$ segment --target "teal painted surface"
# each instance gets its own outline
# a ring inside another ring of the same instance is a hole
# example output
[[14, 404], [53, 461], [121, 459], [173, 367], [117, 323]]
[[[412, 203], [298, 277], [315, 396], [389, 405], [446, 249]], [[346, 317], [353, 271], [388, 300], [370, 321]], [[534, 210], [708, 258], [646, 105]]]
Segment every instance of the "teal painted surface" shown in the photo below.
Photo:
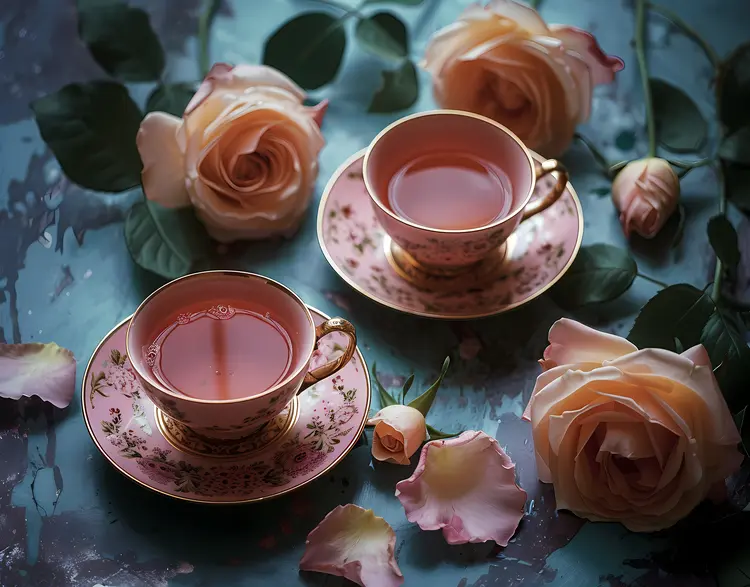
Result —
[[[367, 115], [367, 105], [378, 84], [380, 64], [360, 53], [351, 42], [340, 78], [313, 96], [332, 100], [323, 129], [327, 141], [315, 198], [299, 234], [293, 240], [233, 246], [216, 267], [250, 270], [279, 279], [325, 313], [342, 315], [356, 324], [365, 358], [390, 380], [416, 372], [415, 390], [433, 380], [446, 354], [455, 359], [429, 420], [441, 430], [481, 429], [497, 437], [518, 464], [521, 485], [529, 492], [528, 512], [514, 541], [505, 551], [488, 544], [448, 547], [438, 532], [422, 532], [407, 522], [393, 493], [396, 482], [410, 475], [412, 468], [370, 463], [369, 447], [363, 441], [335, 471], [300, 491], [260, 506], [213, 508], [174, 503], [141, 489], [111, 469], [87, 437], [77, 401], [62, 413], [31, 402], [0, 403], [0, 585], [167, 586], [344, 585], [341, 579], [297, 571], [306, 535], [335, 505], [352, 502], [372, 508], [397, 530], [397, 556], [408, 585], [454, 586], [573, 585], [714, 585], [714, 580], [698, 566], [668, 567], [651, 555], [677, 546], [679, 533], [639, 537], [613, 525], [584, 525], [568, 513], [555, 514], [552, 491], [537, 484], [528, 426], [518, 420], [536, 377], [549, 326], [564, 313], [546, 296], [506, 316], [461, 324], [448, 324], [405, 316], [380, 307], [349, 289], [329, 268], [318, 247], [315, 227], [316, 203], [328, 178], [351, 153], [367, 145], [377, 132], [400, 115]], [[0, 301], [0, 326], [6, 341], [52, 341], [72, 349], [77, 357], [79, 384], [88, 359], [100, 339], [162, 281], [137, 269], [128, 257], [122, 234], [122, 214], [138, 195], [100, 196], [71, 186], [65, 189], [65, 205], [82, 204], [71, 213], [58, 209], [57, 224], [48, 228], [49, 248], [16, 221], [0, 237]], [[73, 2], [5, 0], [0, 10], [4, 58], [0, 60], [0, 79], [11, 80], [0, 98], [0, 210], [8, 208], [13, 181], [37, 201], [58, 180], [58, 165], [46, 154], [25, 103], [72, 80], [102, 77], [75, 39]], [[607, 52], [622, 56], [628, 65], [613, 86], [599, 89], [591, 122], [582, 129], [615, 161], [644, 152], [643, 113], [631, 40], [632, 12], [628, 2], [546, 0], [542, 12], [551, 22], [566, 22], [594, 31]], [[703, 226], [714, 210], [716, 189], [710, 171], [701, 168], [682, 183], [688, 218], [684, 243], [674, 251], [666, 238], [632, 244], [642, 271], [664, 281], [704, 285], [713, 271]], [[264, 36], [297, 11], [321, 5], [311, 2], [234, 0], [216, 20], [211, 46], [214, 60], [258, 62]], [[708, 67], [698, 49], [654, 17], [651, 27], [653, 72], [687, 89], [707, 115], [711, 113]], [[586, 152], [575, 146], [564, 156], [585, 211], [585, 242], [625, 243], [609, 198], [595, 193], [606, 186]], [[170, 50], [168, 72], [173, 81], [195, 77], [195, 1], [162, 0], [146, 3]], [[669, 3], [701, 30], [722, 55], [747, 37], [746, 0], [719, 3]], [[574, 317], [610, 331], [626, 332], [637, 309], [655, 292], [654, 286], [639, 280], [623, 300], [577, 313]], [[429, 35], [456, 16], [465, 2], [426, 0], [421, 8], [394, 9], [410, 23], [413, 55], [420, 54]], [[467, 360], [459, 356], [460, 341], [475, 334], [483, 344], [478, 355]], [[433, 108], [428, 77], [421, 73], [422, 93], [414, 111]], [[52, 465], [60, 467], [65, 484], [56, 507]], [[63, 219], [87, 231], [80, 247], [72, 230], [59, 234]], [[33, 157], [47, 157], [43, 165], [33, 165]], [[149, 88], [134, 89], [144, 99]]]

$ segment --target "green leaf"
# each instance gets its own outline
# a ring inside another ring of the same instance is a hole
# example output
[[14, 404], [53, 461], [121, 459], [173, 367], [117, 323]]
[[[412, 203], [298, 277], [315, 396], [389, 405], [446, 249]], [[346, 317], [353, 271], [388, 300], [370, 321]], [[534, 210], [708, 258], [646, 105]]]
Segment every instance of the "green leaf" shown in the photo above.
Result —
[[609, 301], [621, 295], [628, 290], [637, 274], [637, 266], [627, 250], [605, 244], [596, 244], [581, 248], [576, 259], [568, 271], [552, 291], [553, 298], [562, 308], [571, 309], [589, 304]]
[[92, 55], [105, 71], [113, 76], [129, 82], [137, 82], [157, 80], [161, 76], [165, 63], [164, 51], [150, 24], [148, 14], [140, 9], [129, 6], [123, 2], [104, 2], [100, 0], [78, 0], [78, 29], [80, 38], [88, 47]]
[[360, 19], [356, 27], [356, 39], [366, 51], [387, 59], [399, 61], [408, 55], [408, 38], [406, 26], [396, 15], [388, 12], [378, 12], [371, 16]]
[[724, 162], [723, 166], [727, 199], [746, 212], [750, 212], [750, 168]]
[[701, 336], [701, 343], [706, 347], [714, 369], [718, 369], [725, 360], [734, 359], [750, 360], [750, 350], [744, 337], [745, 329], [744, 323], [737, 313], [723, 308], [717, 308], [707, 321]]
[[192, 208], [168, 209], [147, 200], [135, 204], [129, 212], [125, 222], [125, 238], [127, 247], [134, 261], [143, 268], [168, 279], [173, 279], [189, 273], [198, 261], [205, 259], [208, 255], [209, 239], [203, 225], [196, 219]]
[[194, 85], [190, 83], [176, 83], [174, 84], [159, 84], [153, 91], [148, 98], [146, 105], [147, 112], [160, 111], [181, 117], [183, 114], [187, 105], [196, 91]]
[[742, 127], [750, 125], [750, 110], [748, 106], [750, 102], [750, 42], [738, 47], [726, 60], [720, 67], [716, 90], [719, 118], [730, 133], [735, 131]]
[[417, 100], [419, 93], [419, 87], [416, 69], [413, 63], [407, 60], [397, 69], [392, 71], [382, 71], [382, 85], [373, 98], [367, 111], [373, 113], [390, 113], [411, 107]]
[[703, 329], [714, 310], [714, 305], [709, 295], [689, 284], [676, 284], [663, 289], [648, 301], [641, 310], [627, 338], [639, 348], [660, 348], [678, 352], [677, 340], [683, 349], [692, 347], [700, 342]]
[[450, 365], [450, 357], [445, 358], [439, 377], [424, 393], [410, 402], [408, 406], [416, 409], [422, 413], [426, 418], [430, 409]]
[[135, 141], [142, 115], [123, 85], [109, 80], [67, 85], [56, 92], [35, 100], [31, 105], [42, 137], [57, 158], [66, 176], [79, 185], [94, 190], [118, 192], [132, 188], [140, 183], [142, 165]]
[[715, 253], [724, 265], [733, 269], [737, 266], [740, 260], [740, 253], [738, 240], [738, 236], [733, 226], [726, 216], [722, 214], [711, 218], [708, 223], [707, 230], [710, 243]]
[[724, 138], [719, 148], [718, 153], [721, 158], [732, 162], [746, 165], [750, 165], [750, 126], [746, 126], [739, 129], [730, 135]]
[[405, 6], [416, 6], [422, 3], [423, 0], [365, 0], [364, 5], [387, 3], [395, 4]]
[[399, 404], [388, 391], [384, 387], [380, 382], [378, 378], [376, 369], [376, 365], [373, 361], [372, 369], [371, 367], [372, 378], [374, 381], [379, 392], [380, 406], [381, 409], [389, 406]]
[[402, 405], [405, 401], [406, 396], [412, 385], [414, 381], [415, 375], [412, 373], [407, 379], [404, 384], [402, 389], [401, 400]]
[[698, 108], [690, 97], [680, 89], [660, 79], [650, 79], [656, 125], [657, 138], [662, 145], [672, 151], [680, 153], [698, 151], [705, 143], [709, 126]]
[[745, 325], [739, 314], [724, 308], [717, 308], [708, 321], [703, 330], [701, 341], [708, 353], [720, 388], [730, 410], [736, 410], [747, 404], [747, 383], [750, 379], [750, 350], [745, 340]]
[[426, 428], [429, 434], [429, 441], [438, 440], [451, 438], [459, 436], [463, 432], [453, 433], [449, 433], [443, 432], [427, 424]]
[[346, 36], [341, 19], [337, 19], [326, 13], [318, 12], [304, 13], [286, 22], [269, 37], [265, 42], [262, 62], [278, 69], [287, 74], [304, 89], [316, 89], [331, 81], [338, 72], [346, 46]]

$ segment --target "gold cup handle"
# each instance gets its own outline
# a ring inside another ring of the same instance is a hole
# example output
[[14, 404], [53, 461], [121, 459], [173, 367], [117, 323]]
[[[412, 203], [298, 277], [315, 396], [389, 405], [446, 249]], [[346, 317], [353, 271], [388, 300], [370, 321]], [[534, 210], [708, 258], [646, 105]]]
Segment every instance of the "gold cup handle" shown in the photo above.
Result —
[[345, 366], [351, 359], [356, 349], [357, 342], [356, 329], [351, 323], [344, 319], [340, 318], [330, 318], [316, 327], [316, 349], [318, 343], [321, 338], [333, 332], [340, 332], [347, 335], [349, 339], [348, 345], [344, 353], [338, 358], [307, 373], [299, 390], [298, 394], [321, 380], [331, 376]]
[[557, 201], [565, 190], [568, 182], [568, 174], [567, 170], [562, 163], [554, 159], [550, 159], [535, 165], [535, 182], [547, 175], [553, 172], [558, 172], [557, 182], [553, 188], [544, 196], [528, 203], [523, 210], [522, 222], [536, 214], [545, 210]]

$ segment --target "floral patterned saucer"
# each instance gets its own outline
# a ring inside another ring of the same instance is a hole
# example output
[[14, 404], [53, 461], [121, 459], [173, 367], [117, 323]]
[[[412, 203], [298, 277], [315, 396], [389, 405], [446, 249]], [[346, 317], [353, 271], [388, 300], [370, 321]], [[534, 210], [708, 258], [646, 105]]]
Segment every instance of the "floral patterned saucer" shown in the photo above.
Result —
[[[231, 504], [254, 502], [275, 497], [299, 488], [324, 474], [342, 460], [355, 445], [364, 429], [370, 404], [371, 393], [367, 367], [359, 349], [347, 365], [333, 377], [319, 382], [302, 393], [272, 422], [261, 431], [240, 441], [224, 441], [224, 446], [196, 434], [184, 434], [184, 429], [174, 430], [145, 394], [136, 380], [124, 351], [128, 318], [115, 327], [97, 347], [87, 367], [82, 388], [82, 410], [85, 423], [98, 449], [123, 474], [141, 485], [164, 495], [192, 502]], [[326, 363], [343, 350], [343, 336], [335, 333], [322, 339], [310, 365]], [[316, 325], [329, 317], [310, 307]]]
[[[334, 270], [354, 289], [382, 305], [411, 314], [440, 319], [469, 319], [499, 314], [519, 306], [539, 296], [559, 280], [573, 262], [580, 247], [583, 234], [583, 217], [579, 199], [570, 183], [557, 203], [521, 224], [508, 241], [501, 268], [479, 285], [465, 277], [456, 277], [450, 287], [432, 288], [410, 278], [394, 260], [389, 238], [376, 220], [362, 177], [363, 150], [346, 161], [331, 178], [322, 197], [318, 217], [318, 240], [324, 255]], [[548, 176], [538, 181], [536, 193], [546, 193], [555, 181], [554, 177]], [[541, 162], [543, 158], [533, 153], [534, 158]]]

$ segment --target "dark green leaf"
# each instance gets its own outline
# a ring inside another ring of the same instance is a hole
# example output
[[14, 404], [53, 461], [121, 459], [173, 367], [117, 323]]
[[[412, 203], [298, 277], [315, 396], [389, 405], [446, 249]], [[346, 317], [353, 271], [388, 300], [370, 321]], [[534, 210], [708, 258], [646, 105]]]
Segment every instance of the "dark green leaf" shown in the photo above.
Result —
[[110, 74], [125, 81], [133, 82], [157, 80], [161, 76], [165, 63], [165, 56], [161, 45], [150, 24], [148, 14], [140, 9], [129, 6], [123, 2], [107, 2], [87, 0], [78, 0], [78, 27], [80, 38], [88, 47], [95, 60]]
[[372, 369], [371, 367], [372, 378], [375, 383], [379, 393], [380, 405], [381, 409], [398, 403], [388, 391], [384, 387], [380, 382], [378, 378], [376, 369], [376, 365], [373, 361]]
[[148, 200], [135, 204], [130, 210], [125, 222], [125, 238], [127, 247], [135, 262], [143, 268], [168, 279], [173, 279], [187, 274], [194, 268], [195, 264], [208, 256], [209, 240], [203, 225], [196, 219], [192, 208], [166, 209]]
[[572, 309], [588, 304], [609, 301], [621, 295], [628, 290], [637, 274], [637, 267], [635, 262], [626, 250], [606, 244], [595, 244], [581, 249], [576, 259], [568, 271], [552, 291], [553, 297], [558, 304], [567, 309]]
[[675, 152], [691, 152], [698, 151], [704, 144], [707, 138], [708, 126], [700, 111], [690, 97], [680, 89], [661, 79], [650, 79], [658, 141], [665, 147]]
[[750, 125], [750, 110], [748, 106], [750, 102], [750, 42], [737, 48], [721, 66], [716, 89], [719, 112], [719, 118], [730, 133], [744, 126]]
[[401, 404], [405, 403], [405, 399], [407, 394], [414, 382], [415, 375], [412, 373], [407, 379], [404, 384], [402, 389], [401, 400]]
[[680, 342], [682, 348], [689, 348], [699, 343], [703, 329], [714, 310], [714, 305], [708, 294], [688, 284], [675, 284], [662, 290], [649, 300], [641, 310], [627, 338], [639, 348], [661, 348], [677, 352], [676, 339]]
[[147, 112], [160, 111], [182, 117], [186, 107], [196, 90], [193, 84], [187, 83], [176, 83], [174, 84], [159, 84], [150, 95], [147, 101], [146, 108]]
[[728, 359], [737, 359], [750, 360], [750, 351], [744, 337], [745, 329], [744, 323], [737, 313], [718, 307], [710, 317], [703, 330], [701, 341], [708, 352], [714, 369], [718, 369], [723, 362]]
[[388, 3], [400, 5], [405, 6], [416, 6], [422, 3], [423, 0], [365, 0], [364, 5], [375, 4]]
[[416, 409], [422, 413], [426, 418], [430, 409], [450, 365], [450, 357], [445, 358], [439, 377], [424, 393], [410, 402], [409, 402], [408, 406]]
[[383, 58], [398, 61], [408, 56], [408, 38], [406, 26], [396, 15], [386, 12], [378, 12], [371, 16], [360, 19], [357, 24], [356, 31], [356, 38], [364, 49]]
[[454, 433], [449, 433], [443, 432], [427, 424], [426, 428], [429, 434], [429, 440], [439, 440], [443, 439], [452, 438], [460, 435], [462, 432]]
[[724, 138], [719, 148], [718, 153], [721, 158], [732, 162], [746, 165], [750, 165], [750, 126], [746, 126], [739, 129], [730, 135]]
[[747, 383], [750, 379], [750, 350], [745, 340], [745, 325], [738, 313], [723, 308], [717, 308], [708, 321], [703, 330], [701, 341], [708, 353], [718, 382], [723, 395], [731, 410], [736, 410], [747, 404]]
[[743, 452], [748, 456], [750, 456], [750, 417], [747, 418], [748, 406], [746, 406], [734, 415], [734, 420], [741, 437], [741, 444]]
[[313, 12], [300, 15], [286, 22], [267, 39], [264, 47], [263, 62], [284, 72], [305, 89], [316, 89], [331, 81], [338, 72], [346, 46], [346, 35], [342, 25], [343, 21], [323, 12]]
[[66, 176], [79, 185], [94, 190], [117, 192], [129, 189], [139, 184], [142, 166], [135, 142], [142, 115], [123, 85], [108, 80], [66, 85], [57, 92], [35, 100], [31, 105], [42, 137], [56, 156]]
[[715, 253], [724, 265], [733, 269], [737, 266], [740, 260], [740, 254], [738, 242], [738, 236], [733, 226], [725, 215], [718, 215], [711, 218], [708, 223], [707, 230], [710, 243]]
[[611, 187], [607, 186], [603, 186], [601, 187], [595, 188], [591, 191], [596, 195], [601, 197], [605, 196], [608, 196], [611, 192]]
[[373, 98], [367, 111], [374, 113], [389, 113], [409, 108], [416, 102], [419, 92], [419, 87], [416, 69], [413, 63], [407, 60], [396, 71], [382, 71], [383, 80], [381, 86]]
[[724, 163], [723, 165], [726, 191], [727, 197], [731, 202], [746, 212], [750, 212], [750, 168], [732, 164]]

